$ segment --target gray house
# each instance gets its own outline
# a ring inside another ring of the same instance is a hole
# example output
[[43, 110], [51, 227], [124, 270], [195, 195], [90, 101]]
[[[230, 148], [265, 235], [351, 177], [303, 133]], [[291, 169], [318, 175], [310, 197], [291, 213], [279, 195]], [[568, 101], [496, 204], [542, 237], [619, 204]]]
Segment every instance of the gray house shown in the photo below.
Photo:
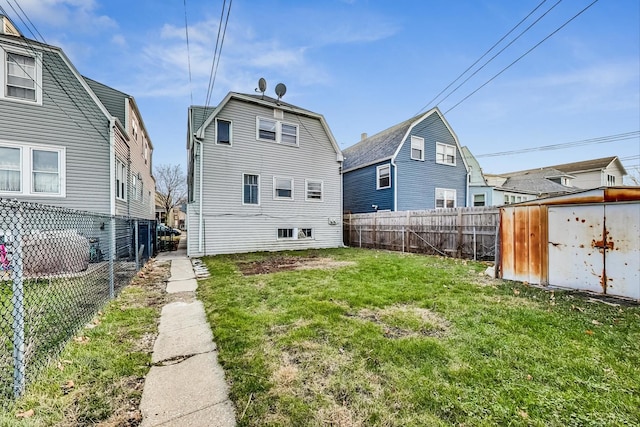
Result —
[[225, 253], [335, 247], [342, 245], [341, 211], [342, 191], [341, 178], [342, 154], [323, 116], [267, 96], [250, 95], [231, 92], [215, 107], [190, 107], [188, 111], [188, 203], [187, 208], [188, 256], [197, 256]]
[[364, 134], [361, 141], [343, 151], [345, 157], [343, 174], [344, 186], [344, 212], [360, 213], [381, 210], [397, 211], [461, 207], [466, 205], [468, 174], [468, 168], [457, 137], [438, 108], [434, 108], [424, 114], [414, 117], [369, 137]]
[[118, 92], [82, 77], [61, 49], [25, 38], [7, 18], [0, 16], [0, 197], [107, 214], [132, 215], [153, 218], [153, 200], [149, 201], [148, 193], [141, 193], [140, 181], [154, 194], [155, 184], [151, 175], [151, 150], [147, 150], [148, 167], [135, 166], [133, 130], [126, 117], [126, 111], [133, 98], [120, 97], [122, 114], [110, 112], [90, 86], [101, 87], [106, 92]]

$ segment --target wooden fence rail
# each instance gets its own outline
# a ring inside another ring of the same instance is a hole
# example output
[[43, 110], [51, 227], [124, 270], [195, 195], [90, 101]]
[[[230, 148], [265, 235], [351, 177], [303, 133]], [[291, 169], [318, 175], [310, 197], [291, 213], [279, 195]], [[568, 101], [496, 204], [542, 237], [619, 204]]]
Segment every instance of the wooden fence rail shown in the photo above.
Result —
[[499, 224], [499, 209], [495, 207], [478, 207], [474, 208], [460, 208], [395, 212], [382, 212], [359, 214], [346, 214], [343, 219], [344, 233], [344, 242], [347, 246], [384, 249], [396, 251], [435, 254], [481, 260], [495, 260]]

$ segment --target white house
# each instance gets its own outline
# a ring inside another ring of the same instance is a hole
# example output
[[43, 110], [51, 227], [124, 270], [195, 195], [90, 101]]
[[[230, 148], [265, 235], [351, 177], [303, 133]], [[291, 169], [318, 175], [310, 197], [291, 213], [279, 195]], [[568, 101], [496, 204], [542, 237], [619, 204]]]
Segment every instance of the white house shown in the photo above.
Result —
[[342, 154], [323, 116], [263, 95], [250, 95], [231, 92], [215, 107], [190, 107], [188, 113], [188, 203], [187, 208], [188, 256], [197, 256], [226, 253], [336, 247], [342, 245], [342, 185], [341, 178]]

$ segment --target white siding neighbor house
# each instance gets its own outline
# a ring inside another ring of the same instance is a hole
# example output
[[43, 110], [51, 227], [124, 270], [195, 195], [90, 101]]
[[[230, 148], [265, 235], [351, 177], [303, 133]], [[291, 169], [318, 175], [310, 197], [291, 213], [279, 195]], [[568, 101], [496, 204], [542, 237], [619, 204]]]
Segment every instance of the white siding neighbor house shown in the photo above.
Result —
[[231, 92], [215, 107], [190, 106], [188, 114], [188, 201], [187, 210], [188, 256], [198, 256], [227, 253], [337, 247], [342, 245], [342, 185], [341, 178], [342, 154], [323, 116], [263, 95], [250, 95]]

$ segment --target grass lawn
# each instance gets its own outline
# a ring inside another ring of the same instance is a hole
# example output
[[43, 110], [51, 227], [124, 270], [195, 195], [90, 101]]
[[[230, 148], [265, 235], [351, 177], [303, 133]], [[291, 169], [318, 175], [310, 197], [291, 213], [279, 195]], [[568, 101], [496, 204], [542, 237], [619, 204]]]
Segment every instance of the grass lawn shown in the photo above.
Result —
[[138, 425], [142, 419], [138, 408], [145, 376], [150, 368], [152, 347], [156, 334], [161, 307], [164, 303], [164, 281], [169, 275], [169, 265], [150, 261], [116, 299], [106, 304], [98, 315], [70, 341], [66, 343], [61, 355], [40, 372], [34, 381], [29, 383], [24, 396], [14, 402], [7, 400], [0, 402], [0, 426], [128, 426]]
[[[615, 306], [589, 301], [589, 297], [561, 291], [551, 292], [480, 276], [485, 265], [459, 260], [357, 249], [339, 249], [271, 254], [247, 254], [205, 258], [212, 277], [199, 283], [199, 296], [205, 304], [241, 426], [402, 426], [475, 425], [593, 426], [640, 425], [640, 307], [623, 305]], [[289, 270], [297, 265], [307, 269]], [[261, 274], [247, 276], [242, 271]]]

